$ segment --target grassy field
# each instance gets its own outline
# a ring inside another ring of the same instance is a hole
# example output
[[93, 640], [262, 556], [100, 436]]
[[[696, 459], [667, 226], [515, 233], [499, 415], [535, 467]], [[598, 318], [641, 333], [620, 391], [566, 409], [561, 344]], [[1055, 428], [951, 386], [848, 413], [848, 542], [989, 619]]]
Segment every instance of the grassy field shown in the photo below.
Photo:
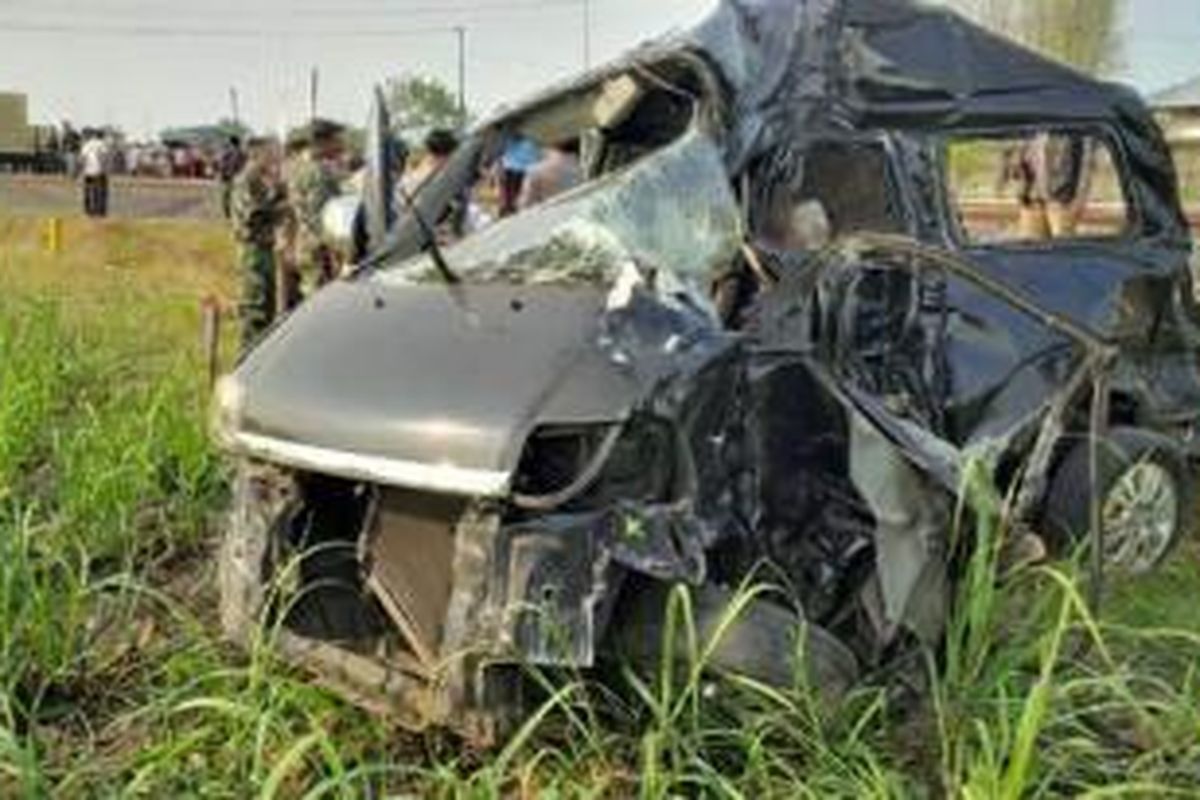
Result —
[[247, 658], [224, 647], [215, 634], [214, 550], [225, 493], [226, 469], [208, 444], [199, 305], [206, 295], [233, 301], [232, 255], [221, 228], [193, 223], [68, 223], [61, 255], [44, 254], [35, 221], [0, 218], [0, 797], [419, 797], [522, 798], [813, 797], [1200, 797], [1200, 558], [1190, 542], [1165, 573], [1137, 586], [1112, 587], [1102, 621], [1089, 615], [1075, 583], [1060, 572], [1036, 567], [998, 577], [991, 547], [1000, 530], [981, 524], [978, 550], [944, 657], [927, 666], [932, 697], [915, 713], [896, 691], [867, 690], [834, 711], [818, 705], [803, 687], [784, 693], [668, 672], [651, 681], [620, 675], [611, 689], [568, 681], [505, 750], [488, 754], [467, 753], [451, 736], [403, 734], [331, 697], [260, 652]]

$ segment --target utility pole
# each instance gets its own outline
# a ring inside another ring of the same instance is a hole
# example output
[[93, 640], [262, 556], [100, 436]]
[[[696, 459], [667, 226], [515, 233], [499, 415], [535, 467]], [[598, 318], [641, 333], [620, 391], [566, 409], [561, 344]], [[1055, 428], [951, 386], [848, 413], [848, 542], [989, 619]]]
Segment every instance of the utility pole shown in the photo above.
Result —
[[240, 117], [239, 98], [237, 88], [230, 86], [229, 93], [231, 106], [232, 120], [235, 127], [240, 126]]
[[319, 89], [319, 69], [315, 66], [311, 68], [310, 83], [309, 112], [310, 121], [315, 120], [317, 116]]
[[591, 48], [591, 0], [582, 0], [583, 30], [583, 58], [585, 70], [590, 70], [592, 65]]
[[466, 84], [466, 49], [467, 43], [466, 39], [467, 29], [463, 26], [457, 26], [452, 29], [457, 36], [458, 50], [458, 101], [461, 124], [465, 125], [467, 117]]

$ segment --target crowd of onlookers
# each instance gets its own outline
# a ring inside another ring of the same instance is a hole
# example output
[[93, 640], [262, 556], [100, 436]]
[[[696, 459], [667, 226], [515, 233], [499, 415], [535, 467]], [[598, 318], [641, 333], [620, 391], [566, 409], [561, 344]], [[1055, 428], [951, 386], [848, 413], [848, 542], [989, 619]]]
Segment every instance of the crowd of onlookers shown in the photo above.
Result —
[[70, 128], [59, 140], [64, 173], [81, 181], [84, 208], [86, 215], [103, 217], [107, 214], [108, 182], [111, 177], [123, 175], [142, 177], [219, 180], [227, 187], [243, 165], [241, 141], [236, 136], [222, 137], [217, 144], [204, 146], [181, 143], [147, 144], [126, 142], [119, 133], [111, 130], [87, 128], [76, 135]]
[[[259, 137], [244, 141], [238, 136], [212, 132], [191, 142], [167, 139], [158, 143], [128, 142], [121, 132], [110, 128], [85, 128], [78, 132], [68, 123], [63, 123], [57, 141], [67, 174], [81, 182], [84, 212], [91, 216], [106, 216], [110, 177], [123, 175], [181, 179], [206, 179], [220, 182], [224, 215], [228, 217], [235, 178], [246, 168], [251, 141], [259, 151], [274, 154], [269, 160], [280, 163], [285, 152], [296, 148], [298, 139], [293, 135], [285, 142]], [[532, 207], [581, 182], [577, 141], [541, 146], [519, 135], [507, 142], [500, 158], [489, 166], [463, 205], [457, 224], [459, 235], [482, 227], [496, 219]], [[397, 191], [393, 206], [401, 213], [410, 197], [437, 173], [458, 147], [458, 134], [448, 129], [433, 129], [412, 148], [398, 138], [392, 142], [398, 172], [392, 176]], [[322, 157], [322, 168], [341, 194], [362, 195], [365, 155], [349, 145], [344, 127], [338, 127], [336, 154]]]
[[62, 171], [70, 177], [82, 177], [83, 149], [90, 142], [101, 142], [92, 149], [102, 148], [107, 175], [126, 175], [142, 177], [215, 180], [221, 178], [222, 160], [236, 137], [210, 136], [189, 141], [170, 139], [155, 142], [131, 141], [119, 130], [109, 127], [85, 127], [78, 130], [68, 122], [63, 122], [42, 146], [59, 154]]
[[[293, 131], [284, 142], [262, 137], [231, 142], [217, 166], [224, 188], [225, 206], [239, 249], [244, 284], [240, 309], [244, 346], [249, 347], [281, 316], [317, 288], [369, 253], [368, 184], [393, 187], [391, 221], [409, 214], [415, 197], [441, 176], [460, 146], [457, 132], [434, 128], [413, 148], [397, 137], [386, 143], [386, 175], [369, 175], [364, 154], [348, 145], [345, 127], [326, 120], [314, 120], [312, 124]], [[440, 245], [472, 234], [506, 216], [528, 210], [582, 183], [577, 140], [544, 146], [517, 135], [506, 142], [502, 154], [455, 190], [455, 200], [435, 218], [415, 218]]]
[[170, 144], [132, 144], [125, 148], [124, 156], [127, 174], [138, 176], [170, 178], [211, 179], [218, 177], [218, 165], [222, 152], [216, 148], [174, 143]]

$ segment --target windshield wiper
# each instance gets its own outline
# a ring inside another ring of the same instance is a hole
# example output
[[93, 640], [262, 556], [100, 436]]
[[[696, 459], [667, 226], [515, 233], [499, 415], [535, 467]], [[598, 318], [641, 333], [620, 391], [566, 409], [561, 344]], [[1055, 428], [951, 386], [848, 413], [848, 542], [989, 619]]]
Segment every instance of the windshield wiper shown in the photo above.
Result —
[[450, 267], [446, 260], [438, 242], [435, 228], [431, 226], [417, 206], [410, 194], [398, 185], [397, 190], [401, 198], [417, 223], [425, 240], [422, 250], [429, 253], [437, 270], [447, 284], [456, 285], [461, 283], [461, 279]]

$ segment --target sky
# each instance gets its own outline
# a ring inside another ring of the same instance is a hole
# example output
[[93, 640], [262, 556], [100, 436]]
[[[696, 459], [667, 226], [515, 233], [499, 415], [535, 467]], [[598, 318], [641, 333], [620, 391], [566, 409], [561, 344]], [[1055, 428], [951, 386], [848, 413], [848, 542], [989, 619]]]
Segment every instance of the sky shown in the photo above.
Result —
[[[307, 118], [310, 70], [319, 70], [319, 112], [348, 122], [364, 119], [372, 86], [388, 77], [406, 74], [429, 74], [455, 86], [458, 70], [457, 26], [466, 29], [466, 96], [473, 113], [483, 114], [583, 68], [587, 41], [592, 63], [601, 62], [663, 31], [690, 26], [710, 10], [715, 0], [0, 0], [0, 90], [27, 92], [32, 119], [41, 123], [69, 119], [77, 124], [113, 124], [144, 138], [170, 126], [209, 122], [231, 115], [231, 87], [236, 89], [240, 117], [260, 130], [276, 130]], [[1200, 74], [1200, 0], [1127, 0], [1122, 67], [1116, 76], [1150, 93]]]

